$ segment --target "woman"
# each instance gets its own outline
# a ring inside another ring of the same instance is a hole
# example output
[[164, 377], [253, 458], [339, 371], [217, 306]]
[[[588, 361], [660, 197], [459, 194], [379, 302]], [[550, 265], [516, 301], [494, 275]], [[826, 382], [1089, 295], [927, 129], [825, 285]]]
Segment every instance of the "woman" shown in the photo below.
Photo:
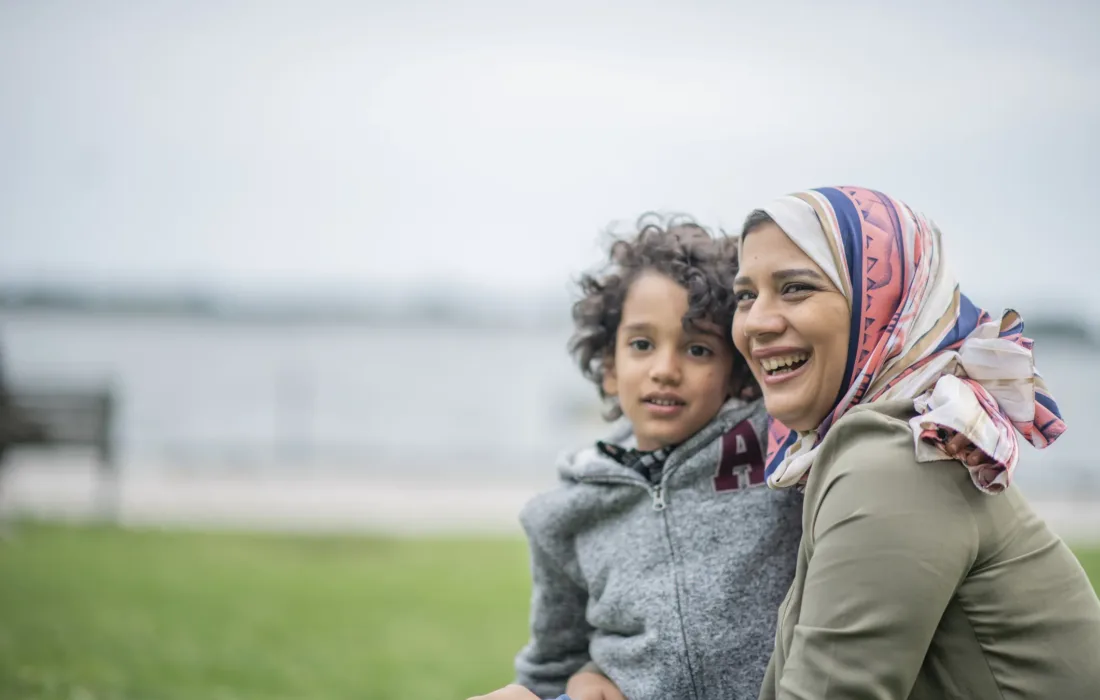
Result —
[[[804, 487], [803, 533], [795, 579], [780, 610], [776, 646], [760, 698], [1090, 698], [1100, 692], [1100, 603], [1074, 556], [1008, 484], [1017, 459], [1017, 431], [1042, 448], [1065, 430], [1056, 407], [1034, 369], [1030, 342], [1019, 335], [1023, 325], [1012, 311], [997, 322], [966, 300], [944, 262], [939, 230], [899, 201], [865, 188], [821, 188], [784, 197], [749, 216], [742, 236], [741, 267], [735, 286], [734, 340], [761, 385], [769, 414], [775, 419], [767, 471], [771, 487]], [[954, 429], [968, 438], [994, 462], [965, 470], [945, 454], [941, 437]]]
[[[760, 698], [900, 698], [1091, 698], [1100, 686], [1100, 603], [1075, 558], [1008, 485], [1018, 457], [1017, 431], [1042, 448], [1065, 430], [1056, 407], [1034, 369], [1030, 345], [1014, 312], [995, 322], [961, 295], [944, 262], [939, 231], [899, 201], [862, 188], [826, 188], [784, 197], [750, 216], [743, 232], [733, 339], [760, 383], [773, 424], [767, 479], [773, 488], [805, 488], [803, 527], [795, 580], [779, 612], [777, 643]], [[614, 698], [615, 689], [604, 677], [584, 673], [585, 694]], [[981, 449], [961, 466], [952, 455], [969, 440]], [[486, 697], [503, 700], [532, 697], [513, 686]]]

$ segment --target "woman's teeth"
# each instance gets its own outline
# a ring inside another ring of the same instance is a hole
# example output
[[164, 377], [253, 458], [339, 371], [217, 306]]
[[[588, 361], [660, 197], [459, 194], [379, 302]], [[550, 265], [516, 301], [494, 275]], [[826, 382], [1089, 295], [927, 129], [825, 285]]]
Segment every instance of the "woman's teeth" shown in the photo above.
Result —
[[779, 356], [761, 359], [761, 365], [768, 374], [775, 374], [792, 371], [798, 368], [808, 360], [808, 353], [801, 352], [785, 356]]

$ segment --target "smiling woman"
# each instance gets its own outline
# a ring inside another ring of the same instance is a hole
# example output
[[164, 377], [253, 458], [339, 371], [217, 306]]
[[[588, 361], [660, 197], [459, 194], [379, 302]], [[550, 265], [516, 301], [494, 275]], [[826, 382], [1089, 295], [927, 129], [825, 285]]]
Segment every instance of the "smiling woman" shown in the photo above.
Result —
[[797, 430], [813, 430], [832, 406], [839, 390], [847, 358], [850, 305], [847, 298], [817, 265], [803, 254], [773, 221], [766, 221], [753, 228], [752, 244], [746, 245], [746, 252], [751, 258], [743, 265], [734, 287], [738, 305], [736, 342], [743, 355], [749, 358], [761, 387], [765, 389], [765, 399], [769, 415]]
[[[823, 188], [784, 197], [750, 215], [742, 234], [741, 265], [735, 284], [734, 340], [761, 385], [767, 409], [776, 420], [769, 449], [768, 480], [773, 487], [804, 487], [803, 531], [796, 577], [780, 610], [778, 639], [760, 698], [922, 698], [1089, 697], [1100, 680], [1100, 605], [1076, 559], [1008, 484], [1017, 458], [1017, 431], [1038, 447], [1045, 447], [1065, 429], [1057, 409], [1034, 368], [1030, 344], [1014, 311], [995, 321], [961, 294], [944, 261], [939, 229], [904, 204], [872, 189]], [[950, 430], [966, 435], [991, 461], [964, 471], [950, 462], [943, 438]]]

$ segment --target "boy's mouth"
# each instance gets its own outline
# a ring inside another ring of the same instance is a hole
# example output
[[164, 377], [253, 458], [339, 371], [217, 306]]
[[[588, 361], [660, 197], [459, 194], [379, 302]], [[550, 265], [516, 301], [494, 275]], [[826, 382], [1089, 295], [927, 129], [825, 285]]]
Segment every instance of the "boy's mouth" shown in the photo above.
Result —
[[682, 406], [687, 403], [677, 396], [669, 394], [651, 394], [643, 397], [643, 402], [654, 406], [669, 407]]

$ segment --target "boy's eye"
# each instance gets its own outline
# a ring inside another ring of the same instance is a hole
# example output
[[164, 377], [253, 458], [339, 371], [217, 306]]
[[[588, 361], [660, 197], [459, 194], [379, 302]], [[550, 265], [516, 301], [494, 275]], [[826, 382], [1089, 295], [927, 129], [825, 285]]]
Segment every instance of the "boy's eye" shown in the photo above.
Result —
[[702, 357], [707, 357], [713, 355], [713, 351], [709, 347], [702, 345], [693, 345], [688, 348], [688, 353], [693, 357], [701, 358]]
[[649, 340], [643, 339], [634, 339], [629, 342], [629, 346], [633, 349], [639, 351], [646, 351], [652, 348], [652, 344]]

